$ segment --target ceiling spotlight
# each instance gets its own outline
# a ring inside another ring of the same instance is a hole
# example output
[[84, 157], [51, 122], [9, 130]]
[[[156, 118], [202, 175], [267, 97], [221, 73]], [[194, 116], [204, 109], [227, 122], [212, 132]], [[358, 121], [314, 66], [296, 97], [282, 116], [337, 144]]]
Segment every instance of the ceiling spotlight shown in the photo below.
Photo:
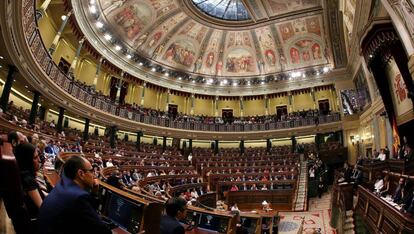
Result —
[[126, 55], [127, 59], [131, 59], [132, 57], [132, 55], [128, 54]]
[[266, 83], [263, 81], [260, 83], [263, 85]]
[[237, 86], [238, 85], [237, 82], [233, 82], [233, 86]]
[[329, 67], [324, 67], [323, 70], [324, 74], [325, 73], [329, 71]]
[[104, 25], [102, 22], [98, 21], [97, 20], [96, 24], [95, 24], [97, 28], [102, 28]]
[[3, 61], [4, 57], [0, 55], [0, 59], [2, 59]]
[[28, 87], [29, 86], [25, 85], [25, 88], [28, 89]]
[[167, 77], [169, 76], [169, 73], [167, 72], [166, 71], [164, 75]]
[[144, 64], [141, 62], [140, 61], [138, 65], [141, 66]]
[[2, 68], [2, 65], [0, 65], [0, 68]]
[[94, 5], [96, 3], [95, 0], [90, 0], [90, 5]]
[[193, 80], [192, 79], [192, 83], [195, 83], [197, 81]]
[[306, 74], [304, 72], [302, 75], [302, 78], [306, 78]]
[[368, 56], [371, 58], [373, 58], [373, 55], [371, 54]]
[[122, 47], [118, 45], [116, 45], [115, 47], [115, 51], [116, 50], [118, 51], [122, 49]]
[[251, 82], [249, 81], [247, 81], [247, 85], [250, 86], [251, 84]]
[[229, 82], [226, 80], [227, 79], [223, 80], [223, 84], [227, 84]]
[[182, 80], [182, 77], [178, 77], [178, 80]]
[[94, 14], [97, 13], [97, 9], [95, 5], [91, 5], [89, 8], [90, 13]]
[[105, 34], [104, 37], [107, 41], [110, 41], [112, 38], [113, 37], [109, 34]]
[[316, 74], [318, 77], [320, 74], [319, 70]]
[[156, 68], [154, 67], [150, 70], [153, 72], [157, 71], [156, 70]]
[[66, 15], [62, 15], [61, 17], [62, 21], [64, 21], [68, 18], [67, 17]]

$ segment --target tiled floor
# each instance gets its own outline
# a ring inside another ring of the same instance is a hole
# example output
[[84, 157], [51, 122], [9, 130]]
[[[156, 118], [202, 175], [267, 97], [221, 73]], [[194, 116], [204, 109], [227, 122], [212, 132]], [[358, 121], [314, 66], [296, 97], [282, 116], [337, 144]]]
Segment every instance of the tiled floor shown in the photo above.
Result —
[[280, 212], [281, 222], [279, 226], [279, 233], [284, 234], [296, 234], [300, 231], [300, 226], [303, 218], [303, 229], [302, 233], [314, 233], [315, 230], [320, 229], [320, 233], [327, 234], [334, 234], [337, 232], [331, 228], [329, 224], [331, 212], [330, 209], [331, 193], [326, 193], [320, 198], [311, 198], [309, 201], [309, 211], [305, 212]]

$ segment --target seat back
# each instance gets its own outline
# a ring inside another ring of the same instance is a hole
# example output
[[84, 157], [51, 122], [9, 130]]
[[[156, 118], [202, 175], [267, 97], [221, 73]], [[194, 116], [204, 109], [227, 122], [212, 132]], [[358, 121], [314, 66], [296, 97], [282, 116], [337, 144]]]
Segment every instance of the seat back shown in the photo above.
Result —
[[23, 233], [34, 233], [35, 231], [31, 226], [31, 221], [24, 202], [23, 195], [24, 195], [21, 183], [19, 169], [15, 158], [12, 149], [12, 144], [3, 141], [1, 146], [0, 144], [0, 195], [3, 199], [7, 214], [12, 221], [16, 234]]

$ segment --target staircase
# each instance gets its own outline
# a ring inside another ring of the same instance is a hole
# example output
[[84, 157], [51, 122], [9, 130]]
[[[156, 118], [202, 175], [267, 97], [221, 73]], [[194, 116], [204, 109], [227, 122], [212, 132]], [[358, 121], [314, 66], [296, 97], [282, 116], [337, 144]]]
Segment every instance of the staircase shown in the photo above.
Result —
[[307, 210], [307, 182], [308, 178], [307, 173], [308, 172], [307, 167], [307, 161], [304, 161], [303, 156], [301, 153], [300, 158], [300, 172], [299, 177], [297, 182], [297, 186], [293, 207], [293, 211], [303, 211]]
[[345, 222], [343, 226], [343, 234], [355, 234], [354, 214], [353, 211], [353, 210], [347, 210], [345, 216]]

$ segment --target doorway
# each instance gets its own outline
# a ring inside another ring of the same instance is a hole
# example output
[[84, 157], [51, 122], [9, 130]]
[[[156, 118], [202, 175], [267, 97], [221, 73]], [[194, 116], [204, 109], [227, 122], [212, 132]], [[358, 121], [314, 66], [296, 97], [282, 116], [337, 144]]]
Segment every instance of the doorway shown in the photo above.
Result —
[[330, 106], [329, 101], [328, 99], [318, 100], [319, 111], [322, 115], [326, 115], [329, 114], [330, 110]]
[[287, 110], [287, 106], [285, 105], [283, 106], [277, 106], [276, 109], [277, 120], [286, 120], [287, 114], [288, 113]]
[[226, 123], [232, 123], [234, 119], [233, 114], [233, 109], [222, 109], [222, 118], [225, 124]]

